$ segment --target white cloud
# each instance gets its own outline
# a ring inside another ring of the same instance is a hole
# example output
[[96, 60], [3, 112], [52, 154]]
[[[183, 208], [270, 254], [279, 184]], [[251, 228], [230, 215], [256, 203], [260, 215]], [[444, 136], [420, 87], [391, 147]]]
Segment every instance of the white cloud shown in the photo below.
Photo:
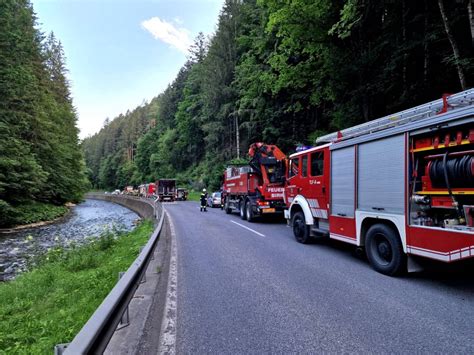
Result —
[[175, 27], [173, 24], [161, 19], [158, 17], [153, 17], [149, 19], [142, 22], [141, 26], [149, 32], [156, 38], [168, 44], [182, 52], [187, 54], [189, 46], [193, 43], [190, 38], [190, 33], [187, 29], [180, 27]]

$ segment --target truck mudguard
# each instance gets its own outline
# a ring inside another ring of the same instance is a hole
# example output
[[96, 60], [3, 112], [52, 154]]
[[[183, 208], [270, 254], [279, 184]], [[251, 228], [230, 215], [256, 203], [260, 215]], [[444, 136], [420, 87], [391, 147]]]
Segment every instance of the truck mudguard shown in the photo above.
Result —
[[290, 214], [290, 219], [294, 213], [294, 207], [295, 205], [300, 206], [304, 214], [306, 223], [308, 225], [312, 225], [314, 224], [314, 220], [311, 211], [310, 207], [305, 197], [301, 195], [297, 195], [291, 203], [289, 210]]

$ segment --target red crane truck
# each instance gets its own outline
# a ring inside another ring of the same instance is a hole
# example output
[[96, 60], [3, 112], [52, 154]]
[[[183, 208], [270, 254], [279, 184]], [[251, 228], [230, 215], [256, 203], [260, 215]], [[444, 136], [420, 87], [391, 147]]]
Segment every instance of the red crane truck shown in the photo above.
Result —
[[286, 210], [285, 215], [297, 241], [306, 244], [312, 236], [325, 236], [364, 248], [369, 261], [374, 269], [384, 274], [393, 275], [403, 272], [407, 267], [408, 256], [415, 255], [448, 262], [474, 257], [474, 88], [454, 95], [446, 95], [441, 99], [392, 115], [318, 138], [316, 143], [321, 145], [290, 156], [287, 185], [285, 191]]
[[252, 222], [257, 217], [262, 215], [277, 214], [282, 214], [285, 207], [283, 198], [284, 188], [287, 166], [287, 160], [286, 156], [279, 148], [274, 145], [269, 145], [262, 143], [253, 143], [249, 149], [249, 155], [251, 158], [247, 166], [231, 166], [226, 169], [224, 175], [223, 193], [224, 207], [225, 212], [229, 214], [233, 211], [238, 211], [242, 219]]

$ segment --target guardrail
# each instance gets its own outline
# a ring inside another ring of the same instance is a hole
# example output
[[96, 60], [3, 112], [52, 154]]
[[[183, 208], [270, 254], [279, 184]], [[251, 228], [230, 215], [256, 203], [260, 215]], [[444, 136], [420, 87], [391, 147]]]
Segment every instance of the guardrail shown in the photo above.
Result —
[[153, 233], [149, 240], [133, 263], [122, 276], [117, 283], [91, 317], [70, 344], [60, 344], [55, 346], [55, 354], [76, 354], [103, 353], [107, 346], [130, 302], [143, 277], [161, 232], [164, 221], [164, 214], [161, 204], [155, 202], [142, 200], [142, 201], [153, 205], [155, 219], [159, 220]]

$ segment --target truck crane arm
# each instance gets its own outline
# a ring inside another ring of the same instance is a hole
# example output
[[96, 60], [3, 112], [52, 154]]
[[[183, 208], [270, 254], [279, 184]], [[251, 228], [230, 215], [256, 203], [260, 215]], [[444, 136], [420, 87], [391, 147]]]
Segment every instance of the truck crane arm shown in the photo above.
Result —
[[265, 184], [272, 183], [280, 183], [285, 180], [287, 163], [287, 156], [275, 145], [268, 145], [260, 142], [251, 144], [249, 148], [249, 155], [251, 159], [249, 163], [254, 170], [261, 175]]
[[252, 158], [256, 158], [258, 159], [268, 157], [273, 157], [277, 160], [279, 161], [286, 160], [286, 155], [275, 145], [268, 145], [264, 143], [258, 142], [260, 143], [254, 143], [250, 145], [249, 150], [249, 154]]

